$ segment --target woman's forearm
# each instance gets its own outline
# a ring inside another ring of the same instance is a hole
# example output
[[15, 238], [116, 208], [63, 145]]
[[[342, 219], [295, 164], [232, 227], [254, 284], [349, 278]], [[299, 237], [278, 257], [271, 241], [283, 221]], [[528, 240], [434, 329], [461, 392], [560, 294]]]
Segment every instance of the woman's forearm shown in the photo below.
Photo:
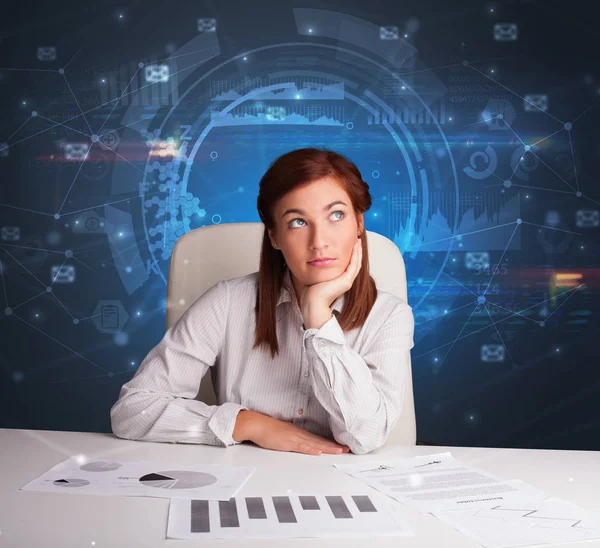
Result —
[[232, 435], [233, 439], [237, 442], [248, 441], [252, 441], [253, 435], [259, 422], [264, 416], [263, 414], [249, 410], [241, 410], [236, 417], [236, 421]]

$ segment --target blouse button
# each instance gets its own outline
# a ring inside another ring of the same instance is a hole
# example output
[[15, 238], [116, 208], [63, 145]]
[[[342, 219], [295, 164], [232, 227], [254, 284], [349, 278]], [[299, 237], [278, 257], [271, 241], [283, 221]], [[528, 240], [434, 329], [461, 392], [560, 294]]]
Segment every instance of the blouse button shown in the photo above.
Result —
[[301, 407], [301, 409], [298, 409], [298, 414], [301, 415], [302, 415], [304, 411]]
[[319, 342], [318, 344], [319, 348], [321, 348], [325, 345], [324, 344], [323, 342]]
[[305, 378], [308, 378], [309, 376], [309, 372], [305, 372], [304, 375]]

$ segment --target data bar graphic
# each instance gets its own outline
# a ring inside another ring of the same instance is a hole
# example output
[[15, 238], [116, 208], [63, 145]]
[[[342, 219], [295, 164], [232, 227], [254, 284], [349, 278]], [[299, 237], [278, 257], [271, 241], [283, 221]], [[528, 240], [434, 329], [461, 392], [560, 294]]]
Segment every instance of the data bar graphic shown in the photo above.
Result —
[[325, 496], [326, 499], [332, 511], [335, 518], [340, 519], [353, 518], [353, 517], [341, 496]]
[[206, 533], [210, 532], [209, 509], [208, 500], [191, 500], [191, 533]]
[[279, 492], [264, 496], [233, 497], [226, 501], [212, 499], [188, 500], [175, 498], [170, 501], [167, 538], [192, 539], [202, 539], [299, 538], [333, 536], [352, 536], [357, 535], [367, 538], [382, 536], [414, 536], [413, 532], [403, 520], [397, 503], [392, 503], [386, 495], [374, 493], [364, 494], [294, 494]]
[[267, 519], [267, 516], [263, 501], [261, 497], [246, 497], [246, 503], [249, 519]]
[[289, 497], [283, 496], [274, 496], [272, 498], [276, 512], [279, 523], [297, 523], [297, 520], [290, 502]]
[[[210, 533], [209, 500], [191, 500], [191, 515], [190, 532], [195, 533]], [[218, 501], [221, 528], [239, 528], [240, 524], [237, 506], [236, 498], [232, 498], [228, 501]], [[279, 523], [298, 523], [289, 496], [274, 496], [272, 498], [277, 517]], [[267, 520], [268, 518], [263, 497], [244, 497], [249, 519], [256, 519]], [[326, 496], [325, 498], [332, 512], [335, 519], [351, 519], [353, 516], [342, 496]], [[379, 511], [367, 495], [353, 495], [352, 499], [360, 512], [368, 512], [375, 513]], [[322, 510], [315, 496], [297, 496], [303, 510]]]
[[222, 528], [240, 527], [239, 521], [236, 502], [235, 498], [230, 498], [230, 501], [219, 501], [220, 523]]

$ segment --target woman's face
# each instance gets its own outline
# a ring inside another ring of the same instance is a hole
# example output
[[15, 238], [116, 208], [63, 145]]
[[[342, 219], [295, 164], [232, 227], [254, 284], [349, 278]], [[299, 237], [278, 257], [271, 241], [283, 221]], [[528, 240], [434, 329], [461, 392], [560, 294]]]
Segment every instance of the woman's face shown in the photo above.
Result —
[[[270, 239], [282, 253], [296, 283], [296, 290], [300, 287], [334, 279], [342, 274], [348, 266], [358, 233], [364, 233], [364, 221], [363, 214], [355, 215], [350, 199], [343, 187], [335, 178], [326, 177], [301, 186], [288, 193], [277, 202], [274, 209], [276, 232], [268, 231]], [[327, 257], [335, 259], [327, 266], [315, 266], [308, 263], [313, 259]]]

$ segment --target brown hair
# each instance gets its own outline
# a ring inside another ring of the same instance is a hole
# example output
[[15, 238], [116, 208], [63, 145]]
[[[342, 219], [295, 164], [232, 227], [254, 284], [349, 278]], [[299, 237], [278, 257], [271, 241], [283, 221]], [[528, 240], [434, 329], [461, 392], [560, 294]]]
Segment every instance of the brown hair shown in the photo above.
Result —
[[[362, 176], [356, 165], [342, 155], [332, 151], [314, 148], [303, 148], [290, 151], [274, 160], [260, 181], [257, 202], [258, 213], [265, 227], [260, 256], [257, 297], [255, 310], [256, 314], [256, 335], [253, 348], [265, 343], [270, 348], [272, 357], [279, 353], [279, 348], [276, 330], [276, 306], [283, 283], [286, 265], [282, 252], [273, 248], [268, 235], [268, 230], [276, 231], [273, 213], [274, 204], [287, 193], [298, 186], [329, 176], [335, 177], [343, 186], [350, 198], [354, 211], [358, 215], [368, 210], [372, 203], [368, 184], [362, 180]], [[352, 286], [344, 295], [344, 305], [338, 319], [341, 329], [345, 331], [362, 326], [375, 302], [377, 295], [376, 284], [369, 272], [367, 239], [361, 235], [363, 255], [361, 268]]]

